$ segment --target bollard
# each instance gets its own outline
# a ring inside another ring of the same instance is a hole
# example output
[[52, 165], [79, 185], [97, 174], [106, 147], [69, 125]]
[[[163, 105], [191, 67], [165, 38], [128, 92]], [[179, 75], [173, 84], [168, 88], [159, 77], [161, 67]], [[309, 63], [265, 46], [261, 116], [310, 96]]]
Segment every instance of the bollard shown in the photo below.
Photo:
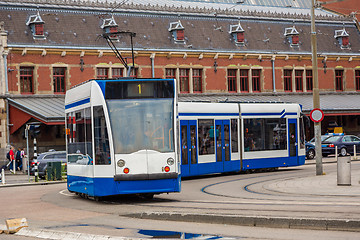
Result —
[[1, 178], [2, 183], [4, 186], [5, 182], [5, 173], [4, 169], [2, 169]]
[[339, 157], [337, 163], [337, 185], [340, 186], [350, 186], [351, 184], [351, 156], [347, 156], [343, 157]]
[[357, 158], [356, 149], [356, 145], [354, 145], [354, 160], [358, 159]]
[[36, 138], [34, 138], [34, 159], [33, 157], [34, 161], [34, 170], [35, 182], [38, 182], [39, 181], [38, 176], [38, 171], [37, 156], [37, 149], [36, 142]]

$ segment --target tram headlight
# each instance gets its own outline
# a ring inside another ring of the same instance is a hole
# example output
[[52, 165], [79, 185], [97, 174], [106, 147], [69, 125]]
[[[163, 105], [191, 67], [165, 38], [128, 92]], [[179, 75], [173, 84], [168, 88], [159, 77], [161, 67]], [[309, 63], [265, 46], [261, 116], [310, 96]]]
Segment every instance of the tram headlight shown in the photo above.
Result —
[[120, 160], [119, 159], [117, 163], [118, 167], [124, 167], [125, 165], [125, 161], [121, 159]]
[[170, 166], [174, 164], [175, 162], [175, 160], [171, 157], [167, 159], [167, 164]]

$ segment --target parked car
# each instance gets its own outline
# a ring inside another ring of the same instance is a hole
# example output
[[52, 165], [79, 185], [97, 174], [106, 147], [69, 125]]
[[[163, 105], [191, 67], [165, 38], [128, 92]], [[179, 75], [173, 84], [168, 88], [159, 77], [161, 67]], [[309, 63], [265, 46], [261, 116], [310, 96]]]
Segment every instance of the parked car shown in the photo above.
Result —
[[[45, 152], [38, 155], [37, 159], [38, 163], [37, 162], [38, 168], [39, 178], [43, 178], [44, 179], [46, 175], [47, 163], [50, 162], [58, 162], [65, 163], [67, 162], [66, 157], [66, 151], [48, 151], [50, 152]], [[32, 160], [31, 165], [30, 175], [34, 175], [35, 169], [34, 163]]]
[[305, 142], [306, 154], [306, 158], [310, 160], [313, 159], [314, 159], [315, 155], [315, 145], [309, 142]]
[[[322, 142], [329, 137], [333, 135], [329, 135], [327, 134], [325, 135], [321, 135], [321, 142]], [[315, 138], [316, 137], [312, 138], [309, 142], [310, 144], [315, 145]]]
[[359, 153], [360, 151], [360, 138], [356, 136], [352, 135], [333, 135], [335, 136], [331, 136], [323, 141], [322, 144], [322, 152], [323, 156], [327, 156], [331, 154], [335, 154], [335, 147], [337, 146], [338, 150], [338, 154], [341, 156], [346, 156], [348, 153], [353, 154], [354, 152], [354, 144], [356, 147], [356, 152]]
[[[314, 159], [315, 155], [316, 155], [315, 144], [315, 137], [310, 140], [310, 141], [305, 143], [306, 153], [306, 158], [309, 159]], [[329, 135], [321, 135], [321, 142], [322, 142], [329, 137], [331, 136]]]

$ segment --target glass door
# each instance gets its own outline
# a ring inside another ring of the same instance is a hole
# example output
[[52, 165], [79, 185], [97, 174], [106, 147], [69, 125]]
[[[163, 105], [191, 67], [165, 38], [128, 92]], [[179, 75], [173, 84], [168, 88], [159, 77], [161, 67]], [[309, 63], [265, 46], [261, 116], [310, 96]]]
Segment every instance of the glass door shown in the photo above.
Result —
[[196, 169], [194, 165], [198, 164], [197, 163], [197, 135], [196, 120], [182, 120], [180, 121], [181, 143], [181, 173], [182, 177], [196, 174]]

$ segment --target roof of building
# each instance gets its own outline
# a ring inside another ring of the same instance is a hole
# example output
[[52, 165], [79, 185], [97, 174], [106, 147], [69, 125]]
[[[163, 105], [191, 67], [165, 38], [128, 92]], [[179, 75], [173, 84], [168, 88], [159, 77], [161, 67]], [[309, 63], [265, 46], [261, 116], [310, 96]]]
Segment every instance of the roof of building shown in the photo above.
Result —
[[7, 98], [9, 102], [9, 104], [17, 108], [43, 122], [49, 124], [53, 123], [64, 122], [65, 116], [64, 100], [64, 96], [43, 96], [36, 95], [32, 96], [15, 96]]
[[[97, 7], [80, 6], [74, 7], [54, 5], [50, 3], [61, 0], [53, 0], [48, 4], [44, 4], [38, 9], [35, 4], [16, 6], [7, 2], [0, 2], [0, 18], [5, 24], [5, 28], [8, 32], [8, 43], [9, 47], [19, 46], [23, 47], [60, 48], [78, 48], [109, 49], [104, 39], [100, 37], [104, 30], [101, 27], [105, 19], [113, 16], [118, 26], [119, 31], [131, 31], [137, 34], [134, 40], [134, 50], [195, 51], [224, 52], [267, 53], [306, 54], [311, 52], [310, 33], [310, 22], [308, 16], [299, 14], [294, 15], [284, 14], [272, 14], [264, 13], [240, 15], [241, 25], [245, 31], [245, 46], [239, 46], [235, 44], [233, 39], [229, 32], [230, 26], [239, 23], [239, 15], [232, 11], [226, 11], [215, 14], [196, 8], [189, 9], [183, 8], [160, 7], [152, 6], [147, 11], [144, 7], [140, 8], [130, 4], [126, 6], [130, 9], [111, 9], [109, 3], [105, 4], [103, 8]], [[317, 21], [318, 43], [318, 53], [351, 54], [359, 54], [360, 48], [360, 40], [359, 33], [354, 23], [348, 19], [342, 18], [325, 17], [326, 21]], [[30, 16], [35, 15], [38, 11], [44, 23], [44, 35], [41, 39], [33, 37], [30, 27], [26, 25]], [[172, 35], [168, 30], [171, 23], [180, 20], [184, 28], [184, 41], [180, 44], [173, 40]], [[350, 48], [342, 49], [337, 41], [334, 37], [335, 31], [345, 28], [349, 35]], [[294, 26], [299, 33], [299, 44], [294, 48], [284, 34], [285, 29]], [[130, 49], [130, 39], [126, 36], [120, 36], [116, 46], [120, 49]]]

